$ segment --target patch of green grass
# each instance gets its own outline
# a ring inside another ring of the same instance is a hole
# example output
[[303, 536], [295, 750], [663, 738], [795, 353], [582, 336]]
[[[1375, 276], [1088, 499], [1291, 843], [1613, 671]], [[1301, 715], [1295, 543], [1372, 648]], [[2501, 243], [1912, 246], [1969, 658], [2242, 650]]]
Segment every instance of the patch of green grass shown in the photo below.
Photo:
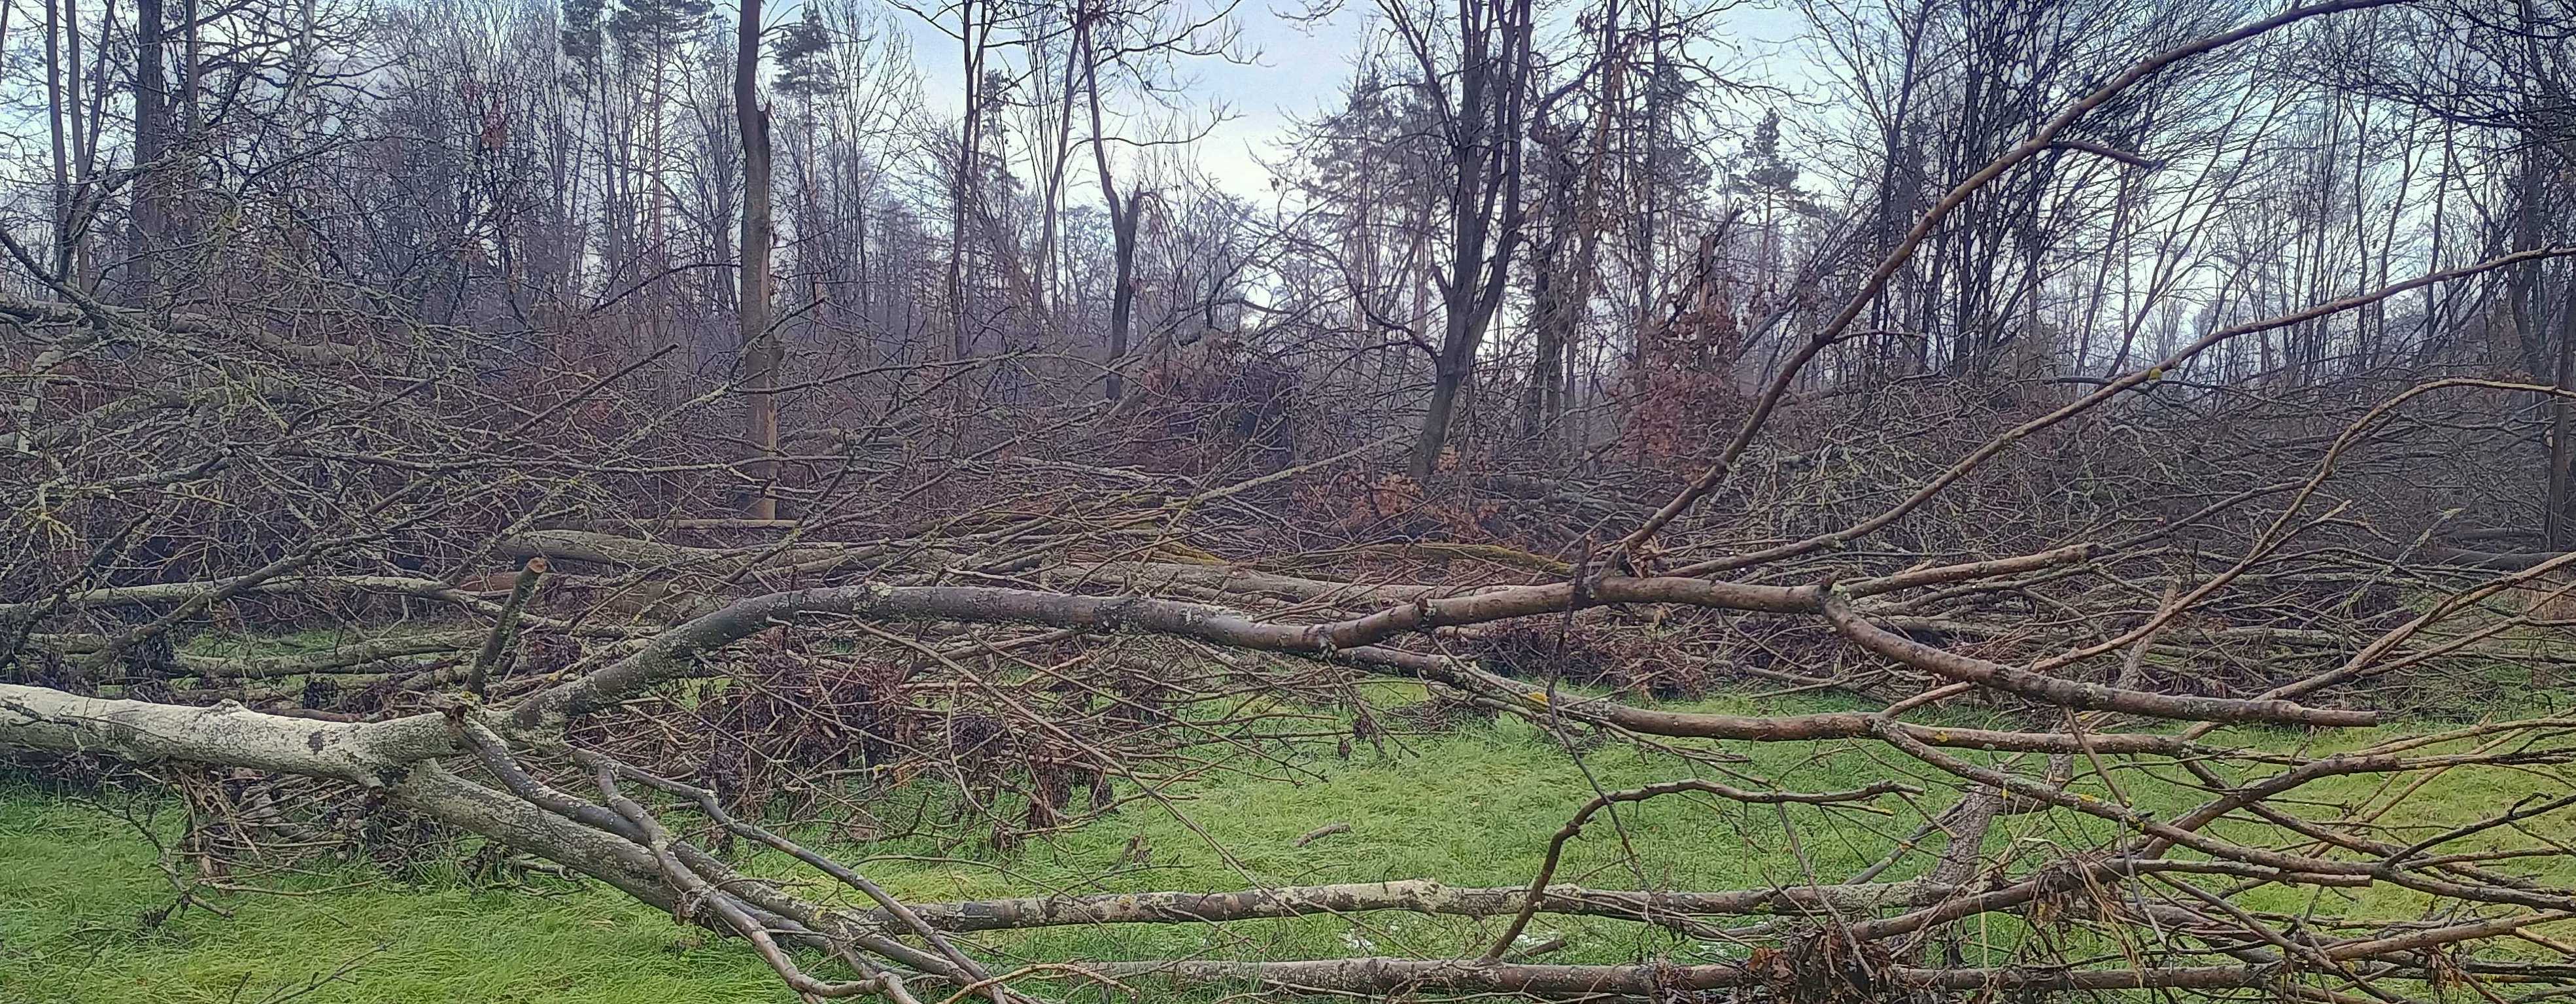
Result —
[[[74, 801], [0, 787], [0, 1001], [279, 1001], [331, 973], [339, 975], [293, 999], [310, 1002], [544, 1001], [548, 1002], [785, 1001], [792, 999], [741, 945], [706, 937], [603, 887], [570, 889], [551, 895], [477, 888], [450, 875], [310, 891], [309, 896], [218, 896], [232, 919], [191, 911], [148, 931], [136, 918], [173, 900], [150, 846], [119, 818]], [[1320, 745], [1274, 777], [1219, 773], [1006, 855], [909, 839], [836, 849], [903, 898], [917, 900], [1433, 878], [1455, 885], [1518, 885], [1530, 880], [1551, 835], [1594, 792], [1689, 776], [1722, 776], [1717, 768], [1617, 743], [1571, 754], [1528, 723], [1504, 721], [1451, 734], [1390, 740], [1387, 756], [1363, 743], [1347, 761]], [[1889, 749], [1869, 743], [1728, 744], [1740, 785], [1823, 791], [1907, 778], [1929, 789], [1912, 810], [1893, 798], [1879, 803], [1895, 814], [1736, 805], [1694, 796], [1659, 799], [1600, 816], [1571, 847], [1558, 880], [1615, 888], [1729, 889], [1840, 880], [1868, 864], [1957, 796], [1953, 784]], [[981, 944], [997, 959], [1076, 961], [1216, 954], [1286, 958], [1365, 954], [1460, 955], [1481, 952], [1501, 922], [1387, 913], [1201, 926], [1143, 925], [1062, 928], [988, 937]], [[2465, 770], [2443, 775], [2383, 817], [2392, 834], [2474, 818], [2529, 793], [2538, 776]], [[1617, 922], [1542, 916], [1533, 933], [1568, 937], [1551, 962], [1610, 962], [1658, 951], [1682, 960], [1722, 958], [1728, 950]], [[2053, 810], [2004, 818], [1989, 837], [1990, 852], [2017, 847], [2023, 864], [2104, 839], [2109, 823]], [[2083, 788], [2169, 813], [2201, 798], [2177, 767], [2122, 770], [2119, 790]], [[2324, 892], [2321, 912], [2411, 916], [2421, 899], [2396, 890], [2371, 890], [2358, 899]], [[2300, 797], [2359, 806], [2386, 799], [2376, 775], [2319, 782]], [[2294, 733], [2233, 729], [2212, 739], [2278, 749], [2307, 742]], [[2270, 909], [2306, 910], [2311, 892], [2284, 888], [2250, 902]], [[2341, 734], [2309, 752], [2347, 748], [2403, 730]], [[1757, 710], [1738, 697], [1698, 702], [1701, 710]], [[1296, 847], [1298, 836], [1337, 822], [1351, 829]], [[848, 902], [844, 891], [809, 883], [804, 894]], [[766, 857], [753, 870], [785, 876], [783, 862]], [[1890, 877], [1918, 872], [1928, 853]], [[1818, 710], [1830, 702], [1758, 710]]]
[[150, 845], [129, 825], [94, 807], [15, 788], [0, 796], [0, 999], [23, 1004], [92, 1004], [111, 1001], [196, 1002], [549, 1002], [609, 1004], [674, 1001], [769, 1002], [787, 1000], [758, 960], [734, 946], [695, 937], [656, 911], [600, 890], [555, 897], [474, 889], [457, 883], [400, 883], [379, 879], [360, 886], [295, 896], [219, 895], [214, 899], [232, 918], [192, 909], [151, 927], [142, 917], [168, 908], [175, 897]]
[[179, 646], [182, 651], [199, 655], [239, 658], [286, 656], [329, 651], [344, 645], [420, 632], [428, 629], [413, 627], [399, 627], [377, 630], [335, 628], [308, 628], [285, 632], [252, 633], [207, 631], [188, 638]]

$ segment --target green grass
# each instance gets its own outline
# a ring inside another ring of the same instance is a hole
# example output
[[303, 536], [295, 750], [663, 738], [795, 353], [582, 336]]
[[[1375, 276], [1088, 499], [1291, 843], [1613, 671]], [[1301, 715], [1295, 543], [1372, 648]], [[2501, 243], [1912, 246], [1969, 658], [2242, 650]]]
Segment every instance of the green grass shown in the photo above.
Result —
[[399, 883], [388, 880], [305, 896], [231, 895], [216, 898], [232, 919], [194, 910], [147, 929], [142, 916], [168, 907], [175, 898], [150, 846], [127, 824], [98, 809], [17, 790], [0, 799], [0, 999], [15, 1002], [357, 1002], [466, 1001], [601, 1004], [652, 1001], [777, 1001], [774, 978], [736, 947], [699, 940], [658, 912], [597, 891], [553, 897], [472, 889], [454, 882]]
[[[334, 1002], [495, 1001], [620, 1002], [792, 1000], [748, 952], [597, 887], [555, 889], [554, 895], [477, 887], [450, 873], [324, 889], [358, 875], [305, 878], [309, 896], [219, 895], [230, 919], [195, 910], [148, 929], [138, 917], [171, 904], [172, 888], [134, 828], [97, 805], [0, 787], [0, 1001]], [[862, 855], [862, 869], [910, 900], [1074, 892], [1198, 889], [1426, 877], [1461, 885], [1514, 885], [1528, 881], [1550, 836], [1593, 791], [1713, 772], [1671, 756], [1612, 744], [1572, 757], [1528, 724], [1509, 722], [1410, 740], [1390, 756], [1364, 745], [1346, 762], [1326, 748], [1295, 764], [1300, 780], [1222, 774], [1181, 787], [1167, 806], [1146, 802], [1005, 856], [902, 840], [840, 851]], [[1876, 858], [1920, 817], [1893, 799], [1893, 817], [1795, 807], [1786, 813], [1689, 797], [1657, 800], [1596, 820], [1570, 854], [1559, 879], [1607, 887], [1738, 888], [1840, 879]], [[1090, 960], [1230, 953], [1280, 958], [1367, 954], [1457, 955], [1482, 949], [1498, 922], [1380, 914], [1239, 923], [1217, 929], [1156, 925], [1053, 929], [994, 938], [984, 945], [999, 958]], [[1922, 767], [1874, 744], [1730, 744], [1751, 784], [1820, 791], [1908, 777], [1933, 790], [1917, 804], [1932, 812], [1955, 797]], [[2386, 818], [2395, 827], [2474, 819], [2548, 782], [2500, 771], [2454, 771]], [[1727, 950], [1611, 922], [1541, 916], [1533, 933], [1566, 935], [1570, 946], [1549, 961], [1607, 962], [1658, 951], [1683, 960], [1724, 958]], [[2008, 817], [1989, 838], [1993, 846], [2098, 843], [2108, 824], [2063, 811]], [[2122, 774], [2126, 795], [2161, 810], [2197, 800], [2171, 770]], [[2348, 904], [2330, 892], [2324, 912], [2409, 915], [2419, 907], [2404, 893], [2375, 890]], [[2329, 802], [2366, 800], [2376, 778], [2326, 781], [2302, 795]], [[2237, 742], [2287, 748], [2301, 741], [2286, 733], [2232, 732]], [[2309, 892], [2281, 889], [2258, 907], [2306, 908]], [[1296, 837], [1334, 822], [1352, 829], [1296, 848]], [[1747, 711], [1746, 701], [1717, 700], [1704, 707]]]

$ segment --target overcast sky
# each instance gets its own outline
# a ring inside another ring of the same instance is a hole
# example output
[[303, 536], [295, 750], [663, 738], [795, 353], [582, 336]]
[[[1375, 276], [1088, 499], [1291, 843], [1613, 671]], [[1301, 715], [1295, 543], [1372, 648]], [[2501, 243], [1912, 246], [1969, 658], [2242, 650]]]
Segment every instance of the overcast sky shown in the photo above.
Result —
[[[1375, 6], [1365, 0], [1352, 0], [1326, 18], [1315, 20], [1289, 16], [1304, 6], [1275, 6], [1268, 0], [1247, 0], [1235, 11], [1241, 49], [1254, 57], [1247, 63], [1210, 58], [1188, 61], [1181, 71], [1194, 81], [1192, 96], [1202, 106], [1221, 105], [1229, 116], [1191, 151], [1198, 163], [1228, 189], [1249, 196], [1270, 190], [1263, 159], [1279, 160], [1293, 119], [1311, 118], [1334, 102], [1361, 49]], [[1795, 39], [1806, 23], [1793, 10], [1747, 4], [1723, 14], [1726, 35], [1739, 51], [1737, 58], [1753, 74], [1775, 85], [1794, 86], [1807, 75]], [[954, 38], [908, 14], [901, 22], [911, 35], [927, 103], [933, 111], [954, 115], [959, 111], [959, 51]]]

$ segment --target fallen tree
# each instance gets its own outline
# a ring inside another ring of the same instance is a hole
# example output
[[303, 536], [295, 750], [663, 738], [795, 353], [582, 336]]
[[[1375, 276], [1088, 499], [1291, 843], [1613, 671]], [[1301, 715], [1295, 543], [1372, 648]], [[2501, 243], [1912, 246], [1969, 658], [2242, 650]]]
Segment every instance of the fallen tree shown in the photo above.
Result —
[[[0, 315], [51, 338], [25, 367], [34, 388], [118, 345], [142, 392], [101, 404], [30, 397], [6, 439], [20, 536], [0, 570], [0, 749], [148, 765], [183, 764], [310, 779], [573, 871], [749, 945], [805, 998], [1032, 999], [1146, 980], [1308, 993], [1676, 999], [1703, 990], [1771, 1000], [1971, 999], [2137, 990], [2326, 1001], [2416, 999], [2466, 985], [2489, 1001], [2566, 992], [2576, 960], [2552, 928], [2576, 916], [2568, 848], [2541, 829], [2576, 798], [2548, 791], [2435, 828], [2382, 822], [2436, 777], [2481, 774], [2566, 785], [2576, 720], [2547, 716], [2395, 731], [2394, 681], [2440, 690], [2506, 663], [2542, 671], [2565, 662], [2530, 597], [2564, 594], [2575, 555], [2444, 548], [2418, 495], [2388, 496], [2385, 453], [2450, 446], [2421, 415], [2572, 396], [2532, 381], [2420, 374], [2337, 389], [2365, 403], [2327, 410], [2294, 393], [2241, 406], [2216, 396], [2169, 414], [2143, 392], [2221, 345], [2576, 251], [2537, 247], [2209, 333], [2079, 395], [1973, 415], [1937, 457], [1906, 433], [1861, 428], [1831, 395], [1793, 395], [1940, 217], [2129, 87], [2184, 60], [2304, 19], [2377, 5], [2345, 0], [2301, 8], [2150, 57], [2083, 98], [1935, 205], [1829, 321], [1785, 360], [1714, 462], [1652, 509], [1589, 487], [1481, 479], [1579, 526], [1556, 554], [1493, 543], [1329, 538], [1278, 516], [1297, 488], [1375, 460], [1368, 445], [1229, 481], [1082, 462], [1088, 435], [1056, 410], [974, 411], [982, 438], [927, 456], [882, 449], [725, 463], [683, 431], [740, 387], [568, 420], [630, 371], [582, 377], [529, 402], [482, 391], [458, 368], [393, 376], [395, 360], [438, 359], [435, 341], [295, 342], [248, 318], [131, 312], [60, 287], [61, 304], [0, 303]], [[1399, 710], [1357, 692], [1388, 680], [1435, 709], [1518, 716], [1569, 750], [1604, 741], [1650, 745], [1719, 774], [1733, 744], [1836, 744], [1939, 779], [1809, 792], [1731, 773], [1600, 792], [1559, 828], [1527, 885], [1456, 888], [1433, 876], [1300, 886], [1059, 893], [953, 902], [906, 902], [819, 841], [771, 824], [758, 771], [881, 768], [973, 792], [998, 844], [1066, 827], [1082, 794], [1093, 814], [1162, 795], [1215, 760], [1320, 739], [1246, 732], [1246, 721], [1331, 719], [1332, 740], [1370, 739]], [[1606, 888], [1557, 880], [1564, 849], [1625, 804], [1690, 799], [1713, 814], [1884, 815], [1914, 828], [1871, 868], [1757, 889]], [[1064, 959], [1020, 966], [970, 936], [1089, 924], [1211, 925], [1386, 911], [1477, 920], [1478, 939], [1446, 957]], [[1752, 662], [1776, 679], [1855, 694], [1859, 710], [1727, 715], [1641, 701], [1631, 679], [1569, 673], [1577, 663]], [[1534, 963], [1520, 938], [1541, 913], [1604, 919], [1744, 948], [1729, 962]], [[179, 650], [176, 634], [255, 627], [254, 618], [374, 629], [318, 650], [232, 656]], [[2261, 892], [2401, 890], [2409, 915], [2269, 912]], [[718, 498], [750, 479], [775, 487], [794, 519], [692, 517], [671, 497]], [[2049, 437], [2099, 482], [2032, 492], [2000, 470]], [[2070, 822], [2055, 842], [1990, 846], [1999, 819], [2038, 812]], [[746, 752], [721, 765], [680, 743], [709, 721], [739, 725]], [[2164, 809], [2128, 797], [2131, 777], [2183, 778], [2193, 803]], [[797, 862], [802, 883], [747, 871], [744, 845]], [[1971, 962], [1958, 940], [1990, 923], [2015, 934]], [[2309, 798], [2326, 781], [2374, 780], [2358, 803]], [[2224, 426], [2242, 452], [2177, 461]], [[885, 428], [940, 428], [942, 415], [880, 415]], [[1804, 523], [1778, 500], [1832, 494]], [[846, 446], [870, 435], [784, 436]], [[1766, 469], [1755, 444], [1788, 438]]]

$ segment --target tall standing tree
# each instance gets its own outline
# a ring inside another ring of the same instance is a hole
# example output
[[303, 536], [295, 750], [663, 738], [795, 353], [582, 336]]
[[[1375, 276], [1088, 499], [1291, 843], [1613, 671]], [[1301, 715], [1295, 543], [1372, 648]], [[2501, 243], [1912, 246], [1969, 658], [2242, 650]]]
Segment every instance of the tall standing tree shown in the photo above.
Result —
[[759, 456], [747, 469], [758, 488], [747, 513], [751, 519], [777, 519], [776, 479], [779, 426], [775, 391], [784, 347], [771, 325], [770, 257], [772, 241], [771, 154], [768, 111], [760, 104], [761, 0], [741, 0], [733, 97], [743, 151], [745, 191], [741, 220], [741, 266], [738, 317], [741, 361], [748, 401], [745, 438]]
[[154, 266], [166, 211], [162, 164], [169, 146], [166, 70], [166, 21], [163, 0], [136, 0], [134, 96], [133, 171], [128, 229], [127, 295], [136, 302], [148, 304], [157, 299], [159, 283]]
[[1418, 481], [1433, 473], [1447, 444], [1457, 400], [1471, 373], [1477, 352], [1506, 293], [1512, 263], [1522, 238], [1525, 210], [1521, 195], [1525, 113], [1533, 65], [1531, 0], [1464, 0], [1456, 5], [1454, 29], [1460, 53], [1453, 69], [1444, 71], [1430, 18], [1397, 2], [1386, 7], [1419, 72], [1413, 84], [1437, 112], [1446, 155], [1447, 260], [1435, 277], [1443, 308], [1443, 334], [1434, 354], [1434, 384], [1412, 448], [1410, 470]]

